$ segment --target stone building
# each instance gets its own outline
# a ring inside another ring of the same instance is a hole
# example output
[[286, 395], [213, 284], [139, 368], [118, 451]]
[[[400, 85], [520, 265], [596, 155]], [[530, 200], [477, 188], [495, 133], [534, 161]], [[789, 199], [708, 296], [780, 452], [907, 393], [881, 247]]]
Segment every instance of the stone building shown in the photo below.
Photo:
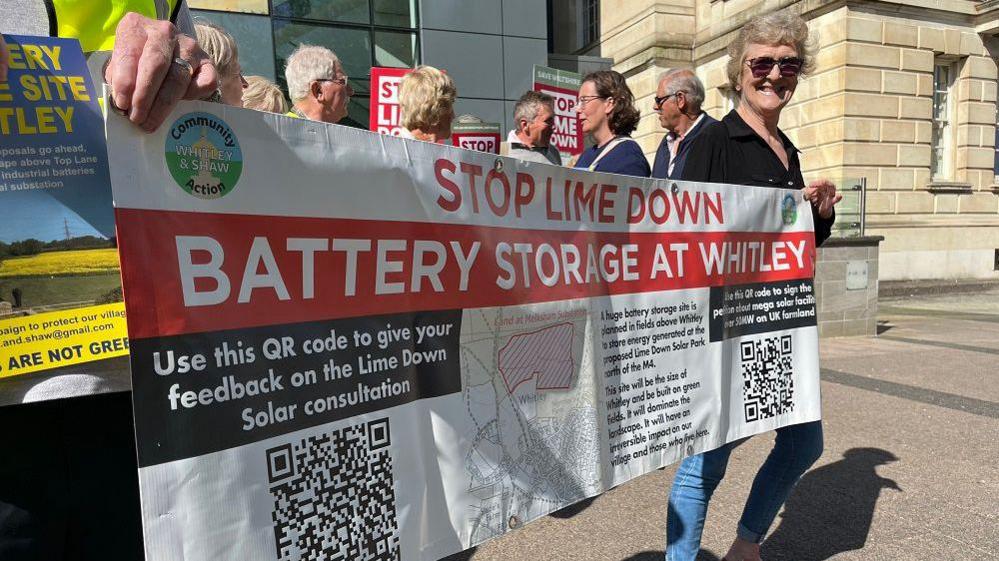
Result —
[[884, 236], [876, 276], [882, 280], [999, 278], [999, 195], [995, 164], [997, 68], [993, 54], [999, 54], [999, 2], [962, 0], [602, 0], [599, 4], [599, 39], [576, 52], [581, 55], [594, 55], [614, 59], [614, 68], [626, 75], [644, 114], [636, 137], [651, 157], [663, 133], [650, 107], [659, 75], [669, 67], [693, 67], [707, 88], [706, 111], [719, 118], [735, 105], [725, 77], [726, 47], [743, 23], [759, 13], [787, 8], [802, 14], [809, 23], [815, 45], [816, 71], [801, 81], [792, 102], [782, 113], [781, 126], [801, 150], [806, 178], [826, 177], [850, 183], [866, 177], [866, 234]]

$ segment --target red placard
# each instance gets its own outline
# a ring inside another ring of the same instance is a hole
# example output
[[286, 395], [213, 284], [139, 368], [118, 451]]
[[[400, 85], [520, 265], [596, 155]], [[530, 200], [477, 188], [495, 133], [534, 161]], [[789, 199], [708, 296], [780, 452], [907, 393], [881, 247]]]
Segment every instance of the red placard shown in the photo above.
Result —
[[500, 145], [500, 125], [496, 123], [459, 123], [453, 124], [451, 140], [453, 145], [460, 148], [498, 154]]
[[500, 133], [488, 133], [481, 132], [477, 133], [456, 133], [452, 135], [452, 145], [466, 149], [497, 154], [499, 153], [500, 137]]
[[399, 85], [403, 76], [413, 70], [406, 68], [395, 68], [373, 67], [371, 71], [369, 130], [385, 134], [399, 136], [401, 131], [398, 95]]
[[559, 150], [565, 160], [582, 153], [584, 149], [583, 134], [575, 108], [582, 76], [576, 73], [534, 65], [534, 90], [549, 94], [554, 98], [555, 120], [555, 129], [550, 142]]

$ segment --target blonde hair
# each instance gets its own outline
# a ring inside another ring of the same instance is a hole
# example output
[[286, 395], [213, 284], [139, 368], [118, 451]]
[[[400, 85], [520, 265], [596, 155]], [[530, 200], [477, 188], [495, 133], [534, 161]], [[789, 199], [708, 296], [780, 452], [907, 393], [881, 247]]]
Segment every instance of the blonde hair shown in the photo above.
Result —
[[288, 104], [282, 92], [276, 84], [261, 76], [245, 76], [247, 84], [242, 93], [243, 107], [260, 111], [283, 114], [288, 111]]
[[737, 90], [745, 61], [745, 53], [749, 44], [770, 45], [768, 46], [784, 45], [793, 47], [804, 61], [801, 74], [805, 75], [811, 72], [814, 66], [807, 22], [797, 14], [786, 9], [755, 17], [745, 24], [728, 47], [729, 60], [726, 67], [729, 83], [733, 90]]
[[405, 75], [401, 81], [398, 94], [400, 110], [400, 123], [405, 129], [428, 131], [438, 128], [448, 112], [452, 109], [457, 96], [455, 84], [449, 76], [438, 69], [431, 66], [422, 65]]
[[220, 77], [231, 77], [238, 66], [238, 47], [233, 37], [221, 27], [206, 21], [200, 21], [194, 25], [198, 43], [215, 65]]

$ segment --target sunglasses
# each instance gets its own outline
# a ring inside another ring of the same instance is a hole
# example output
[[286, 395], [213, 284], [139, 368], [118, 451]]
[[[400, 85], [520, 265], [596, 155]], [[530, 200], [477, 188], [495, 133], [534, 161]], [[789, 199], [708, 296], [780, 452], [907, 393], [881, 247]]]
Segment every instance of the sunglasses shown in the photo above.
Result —
[[746, 64], [750, 67], [753, 77], [758, 79], [768, 76], [775, 64], [779, 67], [779, 72], [781, 77], [793, 77], [797, 76], [801, 73], [804, 62], [803, 58], [795, 57], [786, 57], [779, 59], [775, 59], [771, 57], [758, 57], [747, 60]]
[[658, 109], [661, 108], [664, 103], [670, 98], [678, 95], [684, 92], [673, 92], [675, 93], [668, 94], [662, 97], [654, 96], [654, 108]]

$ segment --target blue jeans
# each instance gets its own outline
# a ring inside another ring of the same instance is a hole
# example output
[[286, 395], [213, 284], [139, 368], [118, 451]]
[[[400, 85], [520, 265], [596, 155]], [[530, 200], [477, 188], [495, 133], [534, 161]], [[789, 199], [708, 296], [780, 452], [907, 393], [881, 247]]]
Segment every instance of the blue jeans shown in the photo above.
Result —
[[[774, 447], [755, 477], [737, 529], [737, 535], [744, 540], [761, 543], [778, 512], [798, 480], [821, 455], [823, 447], [821, 421], [786, 426], [777, 429]], [[724, 476], [731, 451], [745, 440], [740, 440], [725, 445], [720, 448], [687, 458], [682, 462], [675, 476], [669, 498], [668, 508], [666, 561], [694, 561], [700, 548], [701, 536], [709, 502], [714, 491]]]

